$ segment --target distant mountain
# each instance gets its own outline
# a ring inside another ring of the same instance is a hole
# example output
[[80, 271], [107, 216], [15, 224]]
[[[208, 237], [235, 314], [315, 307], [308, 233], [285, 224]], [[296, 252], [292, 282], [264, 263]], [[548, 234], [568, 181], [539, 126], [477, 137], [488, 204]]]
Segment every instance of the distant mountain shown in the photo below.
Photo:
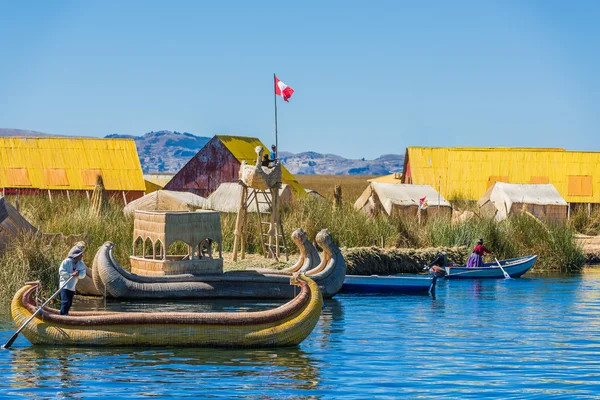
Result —
[[383, 175], [395, 172], [401, 172], [403, 167], [404, 159], [404, 155], [390, 154], [383, 155], [374, 160], [368, 160], [362, 159], [358, 160], [352, 159], [347, 159], [337, 155], [331, 154], [322, 154], [314, 152], [306, 152], [295, 154], [285, 152], [281, 152], [280, 157], [281, 161], [292, 174], [321, 174], [344, 175]]
[[173, 173], [178, 171], [212, 138], [197, 136], [186, 132], [182, 133], [174, 131], [162, 130], [160, 131], [153, 131], [140, 136], [113, 134], [106, 136], [106, 138], [131, 138], [135, 141], [143, 172], [169, 172]]
[[[186, 132], [182, 133], [175, 131], [163, 130], [159, 131], [153, 131], [140, 136], [120, 134], [110, 134], [105, 138], [127, 138], [135, 141], [142, 168], [145, 173], [153, 172], [174, 173], [181, 169], [211, 138], [198, 136]], [[295, 154], [290, 152], [280, 151], [279, 156], [283, 164], [294, 174], [370, 175], [381, 175], [402, 171], [404, 159], [404, 155], [390, 154], [383, 155], [374, 160], [356, 159], [347, 159], [338, 155], [317, 153], [312, 151]], [[57, 136], [67, 136], [42, 133], [28, 130], [0, 128], [0, 136], [46, 137]]]
[[0, 128], [0, 137], [16, 136], [27, 137], [63, 137], [67, 135], [58, 135], [43, 133], [35, 131], [18, 129]]

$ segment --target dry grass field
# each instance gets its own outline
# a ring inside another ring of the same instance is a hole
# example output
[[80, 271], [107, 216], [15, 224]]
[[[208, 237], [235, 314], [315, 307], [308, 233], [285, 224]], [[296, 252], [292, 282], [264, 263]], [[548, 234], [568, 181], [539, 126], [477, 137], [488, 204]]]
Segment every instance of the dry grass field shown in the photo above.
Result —
[[354, 203], [368, 185], [368, 180], [373, 178], [375, 176], [369, 175], [296, 175], [295, 177], [304, 188], [315, 190], [322, 195], [329, 199], [333, 199], [333, 193], [335, 185], [337, 184], [341, 185], [342, 191], [342, 197], [344, 201]]

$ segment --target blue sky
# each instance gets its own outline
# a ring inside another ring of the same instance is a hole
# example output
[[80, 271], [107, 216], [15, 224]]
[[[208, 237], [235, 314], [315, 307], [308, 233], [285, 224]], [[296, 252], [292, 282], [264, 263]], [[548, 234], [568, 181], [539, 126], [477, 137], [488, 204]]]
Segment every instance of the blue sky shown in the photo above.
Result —
[[368, 159], [387, 153], [403, 153], [406, 145], [564, 147], [568, 149], [600, 151], [600, 2], [518, 1], [397, 1], [256, 2], [148, 1], [46, 1], [0, 2], [0, 127], [27, 129], [56, 134], [102, 136], [112, 133], [139, 135], [152, 130], [168, 129], [209, 136], [219, 133], [256, 136], [268, 144], [274, 141], [272, 72], [296, 91], [289, 104], [278, 99], [280, 149], [295, 152], [310, 150]]

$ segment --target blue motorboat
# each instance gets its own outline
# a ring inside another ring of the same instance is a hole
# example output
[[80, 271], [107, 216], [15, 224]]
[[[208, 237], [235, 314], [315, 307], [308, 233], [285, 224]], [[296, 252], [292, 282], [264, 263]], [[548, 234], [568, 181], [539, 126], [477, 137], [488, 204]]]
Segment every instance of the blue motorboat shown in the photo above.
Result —
[[431, 276], [427, 275], [398, 274], [394, 275], [372, 275], [368, 276], [350, 275], [346, 275], [341, 291], [346, 293], [355, 292], [369, 293], [370, 292], [419, 292], [428, 293], [434, 284], [436, 279]]

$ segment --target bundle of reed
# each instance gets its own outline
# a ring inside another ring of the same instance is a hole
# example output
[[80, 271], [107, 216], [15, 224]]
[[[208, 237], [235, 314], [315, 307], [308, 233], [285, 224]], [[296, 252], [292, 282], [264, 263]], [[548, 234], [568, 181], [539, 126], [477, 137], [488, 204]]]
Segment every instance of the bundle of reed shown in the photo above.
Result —
[[100, 216], [105, 213], [107, 206], [108, 200], [107, 193], [104, 187], [102, 178], [101, 174], [97, 176], [96, 184], [93, 191], [90, 207], [90, 215], [95, 216]]

